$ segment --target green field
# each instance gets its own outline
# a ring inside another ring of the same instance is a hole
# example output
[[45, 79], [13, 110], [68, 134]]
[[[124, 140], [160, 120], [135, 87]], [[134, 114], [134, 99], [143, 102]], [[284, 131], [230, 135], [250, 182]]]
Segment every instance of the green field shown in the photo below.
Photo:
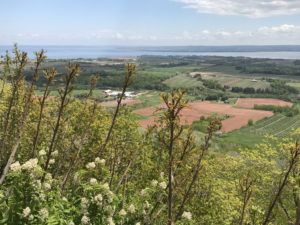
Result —
[[290, 82], [286, 84], [297, 89], [300, 91], [300, 82]]
[[163, 82], [165, 84], [169, 87], [172, 88], [188, 88], [201, 87], [203, 86], [202, 82], [198, 80], [195, 78], [193, 78], [186, 74], [181, 74], [168, 79]]
[[148, 92], [141, 94], [137, 99], [141, 102], [137, 104], [130, 107], [134, 110], [148, 107], [152, 107], [160, 105], [162, 102], [160, 95], [160, 93], [158, 92], [152, 91], [154, 92]]
[[242, 87], [240, 88], [252, 87], [256, 89], [262, 89], [269, 88], [270, 86], [269, 82], [266, 81], [261, 79], [262, 78], [256, 78], [241, 76], [235, 76], [219, 73], [204, 73], [203, 78], [204, 79], [210, 80], [214, 80], [221, 84], [223, 86], [225, 85], [231, 87]]
[[300, 125], [300, 115], [299, 115], [292, 117], [288, 117], [281, 114], [278, 114], [270, 118], [263, 121], [259, 122], [253, 126], [249, 127], [249, 132], [250, 132], [262, 135], [269, 134], [280, 137], [285, 137], [289, 134], [295, 129], [297, 129]]
[[[202, 79], [207, 80], [212, 80], [216, 81], [223, 86], [236, 87], [246, 88], [247, 87], [252, 87], [256, 89], [265, 89], [270, 87], [270, 83], [260, 78], [254, 79], [256, 78], [242, 77], [235, 76], [219, 73], [203, 73], [202, 78]], [[188, 88], [203, 87], [202, 83], [198, 78], [194, 78], [187, 74], [181, 74], [176, 76], [175, 76], [168, 79], [163, 82], [165, 84], [169, 87], [172, 88]]]
[[264, 139], [266, 135], [272, 135], [281, 138], [287, 137], [292, 132], [296, 129], [300, 127], [300, 114], [293, 117], [288, 117], [284, 115], [280, 114], [275, 114], [274, 116], [267, 118], [257, 122], [251, 126], [247, 126], [235, 131], [225, 134], [217, 140], [217, 144], [220, 150], [227, 151], [231, 151], [246, 147], [247, 148], [253, 147], [254, 144], [258, 144]]

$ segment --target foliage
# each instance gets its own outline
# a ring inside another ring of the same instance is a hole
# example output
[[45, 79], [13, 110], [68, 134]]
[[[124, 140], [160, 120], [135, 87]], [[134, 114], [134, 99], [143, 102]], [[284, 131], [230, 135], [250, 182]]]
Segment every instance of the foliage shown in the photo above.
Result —
[[271, 105], [256, 105], [255, 104], [254, 109], [262, 110], [271, 111], [275, 113], [281, 113], [289, 117], [291, 117], [295, 116], [299, 114], [299, 110], [296, 108], [286, 106], [286, 107], [277, 106]]
[[[215, 139], [215, 134], [221, 127], [220, 119], [213, 118], [208, 121], [203, 137], [196, 136], [190, 127], [184, 127], [181, 123], [179, 115], [187, 103], [185, 92], [176, 90], [162, 95], [164, 106], [157, 125], [142, 133], [129, 108], [122, 105], [122, 94], [118, 100], [118, 106], [112, 112], [98, 105], [93, 98], [93, 92], [97, 85], [97, 78], [90, 77], [90, 91], [80, 99], [75, 99], [71, 93], [80, 77], [80, 67], [76, 64], [69, 64], [65, 73], [58, 75], [55, 69], [41, 69], [38, 54], [35, 61], [36, 69], [28, 73], [23, 69], [29, 64], [27, 54], [21, 52], [16, 48], [13, 56], [7, 55], [1, 62], [6, 68], [1, 75], [3, 86], [1, 92], [0, 111], [1, 115], [0, 134], [0, 160], [1, 185], [0, 190], [0, 224], [96, 224], [148, 225], [153, 224], [203, 225], [228, 224], [272, 224], [285, 225], [291, 223], [299, 223], [297, 213], [300, 207], [299, 194], [299, 161], [300, 149], [297, 141], [299, 132], [289, 138], [281, 139], [270, 137], [264, 142], [248, 149], [232, 149], [230, 153], [219, 152], [211, 145]], [[125, 67], [125, 76], [117, 78], [123, 81], [123, 93], [133, 81], [136, 65], [128, 64]], [[37, 96], [35, 92], [36, 81], [43, 70], [44, 80], [49, 84], [44, 87], [43, 95]], [[63, 78], [59, 86], [59, 96], [51, 98], [50, 93], [56, 86], [56, 78]], [[176, 68], [178, 63], [174, 62], [171, 68]]]

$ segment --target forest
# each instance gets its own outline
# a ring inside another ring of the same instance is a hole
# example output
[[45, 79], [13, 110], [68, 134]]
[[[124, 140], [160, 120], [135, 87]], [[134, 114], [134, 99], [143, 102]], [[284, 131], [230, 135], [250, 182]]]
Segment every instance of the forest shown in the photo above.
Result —
[[[141, 70], [147, 65], [131, 62], [118, 66], [118, 73], [113, 76], [121, 91], [115, 108], [102, 107], [94, 96], [97, 87], [108, 85], [110, 74], [101, 72], [87, 76], [86, 70], [81, 68], [79, 64], [71, 62], [64, 68], [47, 67], [47, 58], [44, 51], [37, 52], [33, 61], [29, 59], [27, 53], [21, 51], [16, 47], [12, 53], [8, 53], [1, 59], [0, 108], [0, 224], [55, 224], [70, 225], [74, 224], [145, 225], [155, 224], [204, 225], [300, 225], [300, 128], [294, 130], [289, 136], [282, 138], [272, 135], [266, 135], [261, 142], [248, 148], [233, 148], [229, 151], [221, 151], [215, 148], [213, 144], [222, 125], [219, 117], [212, 116], [205, 120], [204, 136], [198, 136], [193, 130], [192, 126], [182, 126], [179, 114], [187, 107], [189, 92], [200, 92], [204, 89], [186, 90], [171, 88], [159, 95], [163, 105], [160, 109], [158, 123], [142, 132], [131, 108], [122, 104], [126, 91], [138, 85], [143, 87], [150, 79], [155, 83], [158, 79], [161, 86], [156, 89], [163, 89], [167, 84], [161, 82], [161, 73], [155, 77], [148, 77]], [[287, 87], [285, 82], [271, 81], [271, 87], [279, 87], [283, 94], [295, 94], [295, 89]], [[84, 83], [89, 93], [79, 99], [71, 93]], [[213, 81], [206, 81], [205, 86], [209, 89], [223, 89]], [[264, 67], [259, 67], [254, 71], [261, 71]], [[164, 79], [171, 78], [166, 72]], [[282, 110], [277, 107], [268, 110]], [[296, 65], [290, 69], [297, 71]], [[175, 71], [173, 63], [170, 70]], [[294, 75], [299, 72], [287, 72]], [[55, 91], [57, 96], [51, 95]]]

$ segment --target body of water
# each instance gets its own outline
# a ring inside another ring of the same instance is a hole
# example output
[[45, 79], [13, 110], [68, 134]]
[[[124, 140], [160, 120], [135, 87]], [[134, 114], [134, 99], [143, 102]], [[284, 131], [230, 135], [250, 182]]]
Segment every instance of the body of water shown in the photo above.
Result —
[[[212, 51], [204, 51], [194, 50], [190, 48], [186, 52], [184, 48], [179, 51], [170, 47], [168, 49], [164, 48], [154, 47], [111, 47], [89, 46], [18, 46], [22, 50], [28, 52], [30, 57], [33, 58], [33, 53], [42, 49], [47, 50], [47, 55], [49, 59], [75, 59], [79, 58], [92, 59], [101, 58], [105, 57], [110, 58], [136, 57], [144, 55], [157, 55], [166, 56], [170, 55], [179, 56], [187, 56], [191, 55], [202, 56], [224, 56], [259, 58], [284, 59], [300, 59], [300, 51], [220, 51], [219, 53], [217, 48]], [[7, 50], [12, 52], [13, 46], [0, 46], [0, 55], [4, 55]]]

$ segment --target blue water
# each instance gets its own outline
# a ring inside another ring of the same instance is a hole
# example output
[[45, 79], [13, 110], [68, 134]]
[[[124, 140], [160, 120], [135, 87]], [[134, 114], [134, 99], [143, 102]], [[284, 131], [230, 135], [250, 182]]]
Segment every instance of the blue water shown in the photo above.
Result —
[[[160, 55], [165, 56], [169, 55], [186, 56], [190, 55], [205, 56], [225, 56], [259, 58], [284, 59], [300, 59], [300, 51], [284, 51], [272, 52], [260, 51], [242, 52], [234, 51], [236, 52], [225, 51], [221, 52], [215, 51], [212, 52], [194, 51], [190, 49], [187, 51], [182, 50], [180, 51], [175, 51], [171, 48], [165, 49], [166, 48], [128, 47], [113, 47], [91, 46], [18, 46], [22, 50], [28, 52], [30, 57], [33, 58], [33, 53], [41, 49], [46, 49], [48, 58], [53, 59], [75, 59], [79, 58], [92, 59], [101, 58], [105, 57], [110, 58], [135, 57], [143, 55]], [[13, 46], [0, 46], [0, 55], [4, 55], [6, 50], [11, 51]]]

